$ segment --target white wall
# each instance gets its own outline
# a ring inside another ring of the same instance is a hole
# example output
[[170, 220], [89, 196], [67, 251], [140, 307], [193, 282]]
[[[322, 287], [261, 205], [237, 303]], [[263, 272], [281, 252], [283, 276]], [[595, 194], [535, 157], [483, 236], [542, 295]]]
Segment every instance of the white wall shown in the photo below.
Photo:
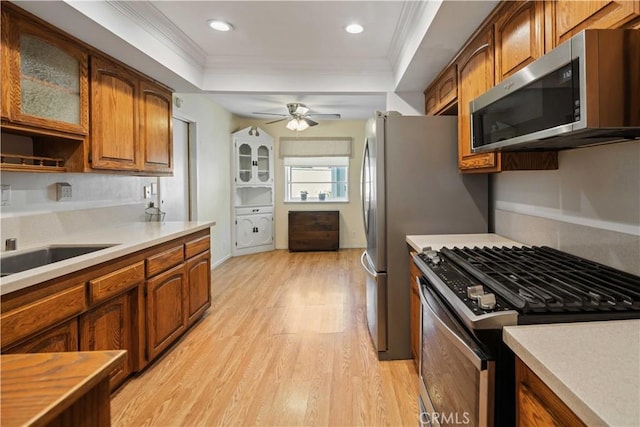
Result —
[[[364, 138], [365, 120], [348, 120], [322, 121], [319, 125], [298, 133], [288, 130], [285, 121], [265, 126], [265, 120], [236, 118], [236, 131], [249, 126], [258, 126], [274, 138], [275, 163], [274, 208], [275, 245], [277, 249], [286, 249], [288, 245], [288, 211], [293, 210], [340, 210], [340, 248], [364, 247], [366, 243], [363, 228], [359, 186], [360, 182], [360, 171], [364, 146]], [[349, 166], [349, 203], [308, 203], [284, 203], [284, 168], [283, 161], [279, 156], [279, 137], [296, 137], [353, 137], [352, 155]]]
[[640, 143], [636, 141], [561, 151], [559, 153], [559, 169], [555, 171], [531, 171], [505, 172], [493, 176], [495, 232], [529, 244], [546, 245], [636, 274], [640, 274]]
[[202, 94], [177, 93], [173, 95], [182, 99], [182, 107], [176, 107], [174, 102], [174, 116], [196, 122], [197, 135], [196, 154], [197, 180], [197, 198], [196, 219], [200, 221], [206, 221], [211, 220], [216, 222], [216, 226], [212, 228], [212, 266], [217, 265], [229, 257], [231, 253], [230, 202], [231, 181], [230, 174], [231, 138], [233, 117], [231, 113], [221, 107]]

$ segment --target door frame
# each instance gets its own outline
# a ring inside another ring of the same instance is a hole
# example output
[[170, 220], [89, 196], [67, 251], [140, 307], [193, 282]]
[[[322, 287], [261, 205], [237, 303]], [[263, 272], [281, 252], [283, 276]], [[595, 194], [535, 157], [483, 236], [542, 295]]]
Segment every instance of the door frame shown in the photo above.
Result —
[[[197, 123], [196, 119], [181, 112], [174, 111], [171, 119], [176, 119], [187, 123], [188, 127], [188, 139], [187, 143], [188, 157], [187, 162], [189, 190], [189, 221], [198, 221], [198, 201], [197, 194], [198, 182], [197, 145], [198, 137]], [[159, 190], [158, 199], [158, 203], [161, 199], [161, 190]], [[158, 188], [160, 189], [160, 179], [158, 176], [157, 181]]]

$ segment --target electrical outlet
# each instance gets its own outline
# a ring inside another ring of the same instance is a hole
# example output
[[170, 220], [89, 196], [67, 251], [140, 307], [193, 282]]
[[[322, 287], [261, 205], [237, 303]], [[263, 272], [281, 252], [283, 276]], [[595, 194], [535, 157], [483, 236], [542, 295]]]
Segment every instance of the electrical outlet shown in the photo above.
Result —
[[71, 184], [67, 183], [58, 183], [56, 184], [57, 192], [57, 199], [58, 201], [72, 198], [72, 188]]
[[1, 205], [4, 206], [9, 206], [11, 203], [11, 186], [6, 184], [4, 184], [0, 186], [1, 192]]
[[144, 186], [143, 189], [144, 193], [144, 197], [145, 199], [149, 199], [151, 196], [151, 187], [149, 186]]

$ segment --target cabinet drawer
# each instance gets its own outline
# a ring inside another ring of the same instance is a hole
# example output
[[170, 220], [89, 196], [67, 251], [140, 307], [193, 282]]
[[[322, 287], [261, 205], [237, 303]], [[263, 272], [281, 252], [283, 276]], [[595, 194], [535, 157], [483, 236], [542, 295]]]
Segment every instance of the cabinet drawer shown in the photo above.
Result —
[[145, 280], [144, 261], [125, 267], [113, 272], [90, 281], [89, 286], [90, 303], [92, 304], [103, 301], [128, 289]]
[[183, 245], [180, 245], [150, 257], [146, 259], [146, 273], [147, 277], [153, 276], [181, 263], [184, 259], [184, 250]]
[[267, 207], [258, 207], [250, 208], [252, 207], [240, 208], [236, 208], [236, 215], [249, 215], [267, 213], [272, 213], [273, 211], [273, 207], [269, 206]]
[[206, 234], [206, 236], [186, 242], [185, 247], [185, 258], [189, 258], [199, 253], [206, 251], [210, 246], [210, 236]]
[[79, 314], [86, 309], [85, 292], [85, 284], [78, 284], [72, 288], [62, 291], [9, 312], [1, 315], [1, 344], [3, 348], [26, 337], [37, 333], [64, 320]]

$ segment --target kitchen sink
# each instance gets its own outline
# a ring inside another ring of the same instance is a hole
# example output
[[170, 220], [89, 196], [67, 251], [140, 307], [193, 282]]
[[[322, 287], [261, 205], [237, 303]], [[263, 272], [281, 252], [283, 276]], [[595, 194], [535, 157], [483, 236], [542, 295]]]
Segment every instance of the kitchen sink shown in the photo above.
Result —
[[0, 273], [2, 277], [12, 274], [39, 267], [100, 250], [113, 246], [113, 245], [69, 245], [65, 246], [51, 246], [13, 254], [4, 254], [0, 259]]

